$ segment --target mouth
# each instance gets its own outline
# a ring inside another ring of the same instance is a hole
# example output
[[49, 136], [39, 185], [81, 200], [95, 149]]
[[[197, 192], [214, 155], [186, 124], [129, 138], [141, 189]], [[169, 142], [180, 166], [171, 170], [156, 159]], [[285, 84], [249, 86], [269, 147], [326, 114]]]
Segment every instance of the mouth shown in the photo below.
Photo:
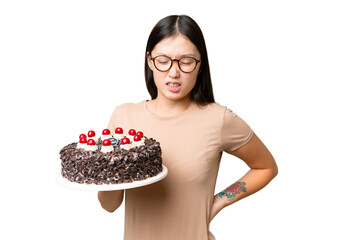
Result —
[[179, 83], [169, 83], [165, 84], [173, 88], [179, 87], [181, 84]]
[[172, 92], [178, 92], [180, 90], [181, 86], [181, 84], [177, 82], [167, 82], [166, 85], [169, 91], [170, 90]]

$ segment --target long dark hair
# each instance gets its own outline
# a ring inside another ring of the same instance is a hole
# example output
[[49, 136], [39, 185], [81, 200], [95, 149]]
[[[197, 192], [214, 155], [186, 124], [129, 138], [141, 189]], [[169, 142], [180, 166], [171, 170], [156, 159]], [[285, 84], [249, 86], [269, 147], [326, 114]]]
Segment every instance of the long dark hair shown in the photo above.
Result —
[[154, 27], [149, 36], [146, 48], [145, 57], [145, 80], [148, 91], [152, 99], [157, 98], [157, 88], [154, 82], [153, 73], [148, 65], [147, 58], [147, 53], [151, 54], [151, 52], [157, 43], [163, 39], [180, 33], [188, 38], [197, 48], [201, 55], [201, 61], [200, 68], [196, 83], [190, 94], [190, 99], [196, 103], [201, 105], [205, 105], [209, 103], [215, 102], [213, 94], [209, 65], [205, 41], [201, 29], [193, 19], [185, 15], [171, 15], [160, 20]]

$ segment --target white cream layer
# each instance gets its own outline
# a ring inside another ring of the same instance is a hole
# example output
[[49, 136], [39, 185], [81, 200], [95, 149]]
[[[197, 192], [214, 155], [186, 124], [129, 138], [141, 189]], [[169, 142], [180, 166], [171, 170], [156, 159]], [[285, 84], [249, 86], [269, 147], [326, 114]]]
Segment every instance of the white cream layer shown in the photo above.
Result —
[[123, 149], [128, 150], [137, 146], [139, 147], [140, 146], [145, 145], [143, 138], [142, 141], [134, 141], [130, 144], [120, 145], [120, 148]]
[[101, 151], [102, 152], [106, 153], [111, 152], [114, 150], [113, 146], [111, 145], [109, 146], [102, 146]]
[[143, 139], [140, 140], [142, 141], [133, 141], [132, 144], [133, 147], [138, 146], [146, 145], [145, 144]]
[[135, 134], [134, 136], [130, 135], [126, 136], [129, 138], [132, 143], [134, 140], [134, 138]]
[[103, 135], [101, 136], [101, 140], [103, 140], [107, 139], [112, 138], [112, 135], [110, 134], [108, 135]]
[[124, 144], [120, 145], [120, 148], [123, 149], [128, 150], [132, 148], [132, 145], [130, 144]]
[[85, 143], [77, 143], [77, 148], [79, 149], [83, 149], [88, 145]]
[[97, 151], [98, 149], [99, 148], [95, 145], [86, 145], [84, 149], [87, 151]]

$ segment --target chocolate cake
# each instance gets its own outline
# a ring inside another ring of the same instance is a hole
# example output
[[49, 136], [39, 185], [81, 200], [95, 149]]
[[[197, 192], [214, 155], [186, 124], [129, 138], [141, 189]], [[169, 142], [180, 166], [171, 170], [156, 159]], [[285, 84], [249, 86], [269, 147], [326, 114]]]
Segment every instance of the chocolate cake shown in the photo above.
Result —
[[[60, 152], [61, 166], [61, 175], [70, 181], [82, 184], [111, 184], [128, 183], [146, 179], [155, 176], [162, 171], [162, 161], [160, 143], [152, 138], [142, 137], [142, 144], [136, 144], [133, 139], [132, 143], [124, 136], [120, 140], [112, 137], [103, 140], [99, 139], [96, 141], [96, 145], [91, 151], [78, 145], [84, 141], [80, 135], [79, 143], [74, 142], [63, 147]], [[94, 139], [89, 139], [86, 144], [94, 145]], [[101, 148], [111, 147], [111, 151], [105, 152]], [[135, 141], [140, 141], [135, 138]]]

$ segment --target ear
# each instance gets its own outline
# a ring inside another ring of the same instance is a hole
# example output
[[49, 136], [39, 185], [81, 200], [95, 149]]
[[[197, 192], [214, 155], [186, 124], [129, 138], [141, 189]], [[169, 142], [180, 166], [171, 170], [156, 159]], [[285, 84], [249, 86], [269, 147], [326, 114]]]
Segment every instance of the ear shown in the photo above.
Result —
[[153, 64], [150, 58], [150, 53], [148, 52], [146, 53], [147, 63], [148, 65], [151, 70], [153, 71]]

